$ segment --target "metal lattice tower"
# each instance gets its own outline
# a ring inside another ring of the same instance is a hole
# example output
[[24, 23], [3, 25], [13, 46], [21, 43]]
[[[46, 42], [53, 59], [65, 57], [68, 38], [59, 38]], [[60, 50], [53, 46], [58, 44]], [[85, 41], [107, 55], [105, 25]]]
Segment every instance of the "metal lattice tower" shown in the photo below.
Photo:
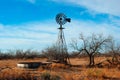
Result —
[[[68, 63], [67, 61], [69, 61], [69, 56], [68, 56], [68, 52], [67, 52], [67, 45], [66, 45], [65, 37], [64, 37], [64, 32], [63, 32], [63, 29], [66, 29], [62, 27], [62, 25], [64, 25], [66, 22], [70, 22], [70, 18], [66, 18], [66, 16], [62, 13], [57, 14], [57, 16], [56, 16], [56, 22], [61, 26], [58, 28], [59, 29], [59, 33], [58, 33], [58, 40], [57, 40], [56, 46], [57, 46], [57, 54], [59, 56], [59, 59], [58, 59], [60, 62], [62, 62], [62, 63]], [[70, 62], [69, 63], [70, 63]]]

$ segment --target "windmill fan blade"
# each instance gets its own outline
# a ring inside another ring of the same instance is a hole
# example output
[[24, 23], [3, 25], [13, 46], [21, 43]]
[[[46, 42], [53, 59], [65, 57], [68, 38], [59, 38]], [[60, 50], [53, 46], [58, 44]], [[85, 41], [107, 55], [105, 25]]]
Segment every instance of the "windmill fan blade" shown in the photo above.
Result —
[[70, 18], [66, 18], [67, 23], [68, 22], [71, 22], [71, 19]]

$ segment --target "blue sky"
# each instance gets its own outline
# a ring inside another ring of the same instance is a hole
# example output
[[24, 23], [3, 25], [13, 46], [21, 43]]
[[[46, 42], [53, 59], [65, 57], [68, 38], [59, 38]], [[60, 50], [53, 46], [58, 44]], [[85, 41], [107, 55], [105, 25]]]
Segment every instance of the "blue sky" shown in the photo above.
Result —
[[68, 46], [72, 38], [78, 38], [79, 34], [82, 33], [87, 36], [93, 33], [100, 34], [108, 35], [112, 35], [116, 40], [120, 40], [119, 36], [120, 28], [120, 13], [119, 6], [120, 0], [91, 0], [93, 1], [87, 0], [0, 0], [0, 48], [1, 50], [14, 49], [30, 49], [41, 50], [53, 44], [57, 39], [58, 29], [56, 29], [60, 26], [56, 23], [55, 18], [56, 14], [60, 13], [61, 12], [65, 14], [72, 19], [71, 23], [67, 23], [63, 26], [66, 28], [64, 31], [66, 39]]

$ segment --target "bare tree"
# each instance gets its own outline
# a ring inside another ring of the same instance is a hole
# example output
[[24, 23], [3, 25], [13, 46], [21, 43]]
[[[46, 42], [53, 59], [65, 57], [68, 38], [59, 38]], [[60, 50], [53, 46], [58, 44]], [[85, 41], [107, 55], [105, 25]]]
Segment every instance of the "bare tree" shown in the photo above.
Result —
[[69, 55], [67, 53], [65, 54], [62, 53], [62, 55], [59, 51], [59, 47], [55, 45], [54, 45], [50, 47], [49, 47], [42, 51], [43, 55], [47, 58], [48, 58], [48, 61], [52, 61], [66, 64], [70, 64], [69, 57]]
[[54, 46], [49, 47], [42, 51], [43, 54], [47, 59], [48, 57], [48, 61], [57, 60], [59, 58], [59, 54], [57, 54], [57, 51], [56, 46], [52, 45]]
[[94, 57], [98, 52], [99, 54], [102, 49], [103, 51], [103, 49], [106, 44], [107, 43], [112, 39], [108, 36], [109, 37], [103, 37], [103, 35], [101, 34], [97, 35], [93, 34], [91, 36], [87, 37], [83, 36], [83, 34], [80, 34], [79, 40], [80, 39], [82, 41], [81, 44], [74, 40], [73, 40], [71, 44], [72, 48], [73, 48], [78, 51], [79, 51], [79, 55], [81, 53], [86, 53], [88, 55], [89, 59], [89, 66], [93, 66], [95, 64]]
[[113, 64], [115, 62], [120, 62], [119, 60], [120, 52], [120, 45], [115, 43], [114, 39], [113, 41], [112, 39], [111, 41], [108, 45], [107, 47], [109, 51], [112, 55], [112, 60]]

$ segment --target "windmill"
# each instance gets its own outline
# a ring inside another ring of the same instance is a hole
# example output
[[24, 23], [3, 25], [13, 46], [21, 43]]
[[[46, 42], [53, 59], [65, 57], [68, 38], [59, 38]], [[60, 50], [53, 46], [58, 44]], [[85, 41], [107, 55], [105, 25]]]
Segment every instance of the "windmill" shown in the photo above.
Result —
[[[63, 29], [65, 29], [65, 28], [63, 28], [63, 26], [65, 23], [67, 23], [67, 22], [71, 22], [71, 19], [70, 18], [67, 18], [67, 16], [64, 14], [63, 13], [60, 13], [56, 15], [56, 22], [61, 26], [58, 28], [59, 29], [59, 33], [58, 33], [58, 40], [57, 40], [56, 46], [57, 46], [57, 53], [59, 55], [59, 58], [58, 59], [61, 63], [68, 63], [67, 61], [69, 61], [69, 56], [68, 56], [68, 52], [67, 52], [67, 45], [66, 45], [65, 36], [64, 35]], [[69, 63], [70, 63], [70, 62]]]

